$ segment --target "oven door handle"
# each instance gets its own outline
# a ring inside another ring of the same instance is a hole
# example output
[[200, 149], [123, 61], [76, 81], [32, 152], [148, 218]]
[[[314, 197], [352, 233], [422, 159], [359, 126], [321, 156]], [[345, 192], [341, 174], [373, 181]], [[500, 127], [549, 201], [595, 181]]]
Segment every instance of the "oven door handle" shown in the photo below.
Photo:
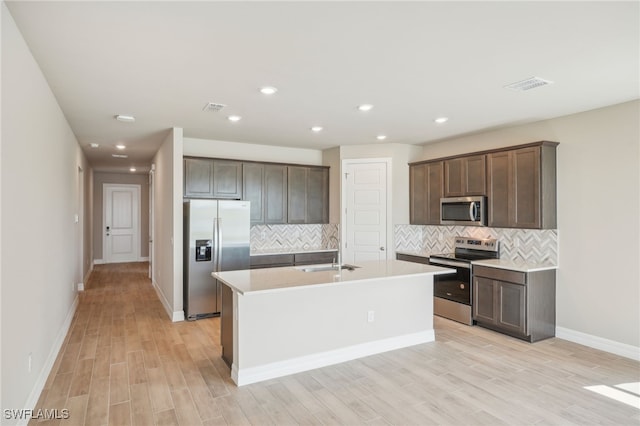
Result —
[[437, 266], [442, 265], [458, 267], [466, 269], [471, 269], [471, 268], [470, 264], [463, 263], [451, 261], [440, 259], [430, 259], [429, 262], [432, 265]]

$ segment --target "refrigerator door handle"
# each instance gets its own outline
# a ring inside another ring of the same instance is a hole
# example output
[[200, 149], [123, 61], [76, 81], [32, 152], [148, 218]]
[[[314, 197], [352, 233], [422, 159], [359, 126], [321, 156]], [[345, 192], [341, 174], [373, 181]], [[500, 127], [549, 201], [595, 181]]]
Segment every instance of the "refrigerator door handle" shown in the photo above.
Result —
[[213, 248], [213, 271], [216, 272], [219, 270], [218, 267], [219, 258], [218, 233], [218, 219], [216, 218], [214, 219], [213, 220], [213, 242], [212, 240], [213, 245], [212, 250]]
[[217, 222], [217, 227], [218, 225], [217, 235], [218, 239], [217, 246], [218, 260], [217, 267], [217, 271], [221, 271], [222, 270], [221, 265], [222, 267], [222, 228], [221, 223], [222, 219], [218, 217]]

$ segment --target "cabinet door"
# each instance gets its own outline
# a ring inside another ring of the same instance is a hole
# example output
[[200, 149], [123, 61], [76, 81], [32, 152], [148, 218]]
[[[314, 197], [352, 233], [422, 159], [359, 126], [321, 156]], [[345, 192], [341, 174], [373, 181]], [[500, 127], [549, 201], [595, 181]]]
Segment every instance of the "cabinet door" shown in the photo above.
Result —
[[446, 197], [451, 197], [481, 195], [486, 195], [486, 155], [476, 155], [474, 156], [460, 157], [444, 161], [444, 180], [445, 186], [444, 193]]
[[496, 307], [496, 288], [495, 281], [487, 278], [479, 277], [474, 277], [473, 284], [473, 304], [472, 308], [474, 320], [495, 325], [497, 316]]
[[499, 281], [496, 281], [498, 296], [498, 302], [497, 307], [498, 311], [497, 320], [497, 325], [509, 332], [516, 333], [523, 335], [527, 335], [526, 322], [526, 286], [522, 285]]
[[272, 224], [280, 224], [287, 223], [287, 166], [279, 165], [265, 165], [264, 174], [264, 213], [265, 223]]
[[324, 223], [328, 223], [328, 169], [324, 168], [309, 168], [307, 175], [307, 200], [306, 223], [315, 224]]
[[265, 223], [264, 206], [264, 191], [265, 181], [264, 171], [265, 167], [263, 164], [255, 163], [243, 163], [243, 199], [249, 201], [250, 201], [250, 218], [251, 224], [260, 224]]
[[443, 161], [419, 164], [410, 166], [410, 223], [419, 225], [432, 224], [440, 224], [440, 199], [443, 195]]
[[512, 226], [519, 228], [541, 228], [540, 213], [540, 147], [530, 147], [516, 150], [512, 152], [513, 187], [512, 194]]
[[189, 198], [214, 198], [213, 173], [213, 161], [208, 159], [200, 159], [184, 158], [184, 197]]
[[427, 164], [411, 165], [409, 169], [410, 175], [410, 224], [419, 225], [428, 224], [427, 197], [428, 197], [427, 178]]
[[464, 187], [464, 195], [472, 196], [475, 195], [486, 195], [486, 155], [476, 155], [478, 156], [463, 157]]
[[287, 216], [288, 218], [287, 223], [305, 223], [307, 206], [306, 207], [307, 197], [306, 191], [307, 185], [308, 167], [288, 166], [288, 173], [287, 184], [288, 203], [287, 205], [288, 209]]
[[509, 215], [510, 209], [509, 205], [511, 197], [510, 194], [510, 155], [509, 151], [495, 153], [489, 154], [487, 159], [488, 167], [488, 225], [491, 227], [510, 227], [512, 222]]
[[317, 167], [289, 166], [287, 169], [287, 193], [288, 197], [287, 210], [288, 223], [328, 223], [329, 208], [328, 201], [328, 169]]
[[445, 197], [456, 197], [464, 195], [463, 178], [463, 158], [455, 158], [444, 161], [444, 185], [445, 183], [444, 191]]
[[427, 163], [427, 187], [428, 191], [427, 196], [427, 219], [426, 224], [434, 224], [439, 225], [441, 217], [440, 206], [440, 200], [443, 196], [444, 182], [444, 166], [442, 161], [437, 161], [439, 162]]
[[227, 161], [213, 160], [213, 194], [214, 198], [242, 199], [242, 162]]

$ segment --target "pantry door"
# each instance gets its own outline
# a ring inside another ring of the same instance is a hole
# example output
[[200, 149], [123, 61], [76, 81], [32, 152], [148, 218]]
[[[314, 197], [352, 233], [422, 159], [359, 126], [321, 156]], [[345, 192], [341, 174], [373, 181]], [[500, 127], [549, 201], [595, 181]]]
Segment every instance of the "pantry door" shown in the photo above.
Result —
[[104, 211], [103, 232], [103, 263], [135, 262], [139, 261], [140, 243], [140, 185], [112, 184], [103, 184]]
[[389, 223], [390, 216], [391, 197], [389, 191], [390, 185], [391, 159], [359, 159], [359, 160], [343, 160], [343, 197], [342, 234], [343, 262], [357, 264], [362, 261], [388, 259], [389, 253], [388, 245], [391, 240], [389, 233], [391, 227]]

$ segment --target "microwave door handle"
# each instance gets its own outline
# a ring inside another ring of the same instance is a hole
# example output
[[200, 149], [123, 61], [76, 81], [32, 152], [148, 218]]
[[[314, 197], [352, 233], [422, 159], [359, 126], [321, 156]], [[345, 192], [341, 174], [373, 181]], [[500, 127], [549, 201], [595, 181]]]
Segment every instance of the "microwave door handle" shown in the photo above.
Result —
[[476, 213], [476, 203], [471, 201], [469, 211], [470, 219], [471, 221], [475, 221]]

